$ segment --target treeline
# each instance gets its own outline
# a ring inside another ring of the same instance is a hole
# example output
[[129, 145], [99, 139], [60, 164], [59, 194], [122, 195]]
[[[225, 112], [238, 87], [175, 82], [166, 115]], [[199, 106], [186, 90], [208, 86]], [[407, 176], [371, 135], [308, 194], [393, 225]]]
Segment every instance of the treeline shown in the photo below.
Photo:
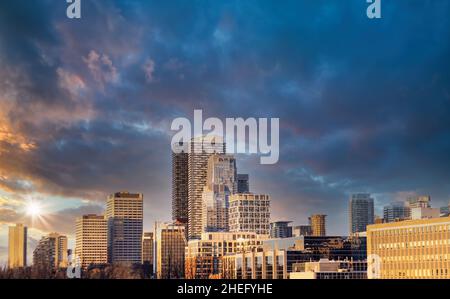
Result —
[[[148, 279], [152, 278], [152, 271], [151, 266], [141, 265], [106, 265], [102, 266], [89, 267], [88, 269], [81, 271], [81, 279]], [[0, 270], [0, 279], [67, 279], [67, 269], [62, 268], [58, 269], [49, 269], [45, 267], [32, 267], [18, 268], [14, 269], [2, 268]]]

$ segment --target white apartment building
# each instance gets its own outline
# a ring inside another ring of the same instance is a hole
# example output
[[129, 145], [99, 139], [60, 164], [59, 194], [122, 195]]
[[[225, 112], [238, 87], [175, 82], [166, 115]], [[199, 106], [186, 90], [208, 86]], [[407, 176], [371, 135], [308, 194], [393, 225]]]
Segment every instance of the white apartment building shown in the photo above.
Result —
[[246, 194], [235, 194], [230, 196], [229, 220], [230, 232], [253, 232], [264, 235], [269, 235], [270, 231], [270, 195], [245, 193]]

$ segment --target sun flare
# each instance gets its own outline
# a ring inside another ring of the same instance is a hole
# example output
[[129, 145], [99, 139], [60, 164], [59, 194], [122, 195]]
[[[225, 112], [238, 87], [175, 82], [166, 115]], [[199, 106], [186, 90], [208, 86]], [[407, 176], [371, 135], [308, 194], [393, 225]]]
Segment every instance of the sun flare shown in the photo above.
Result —
[[26, 211], [29, 216], [36, 217], [40, 216], [42, 212], [42, 209], [39, 203], [35, 202], [31, 201], [33, 202], [29, 202], [26, 207]]

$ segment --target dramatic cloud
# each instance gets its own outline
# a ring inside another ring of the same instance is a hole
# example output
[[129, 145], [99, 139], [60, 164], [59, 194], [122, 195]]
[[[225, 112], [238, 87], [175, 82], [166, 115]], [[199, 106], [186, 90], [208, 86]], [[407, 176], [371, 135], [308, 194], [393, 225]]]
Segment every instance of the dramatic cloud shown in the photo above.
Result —
[[149, 59], [145, 62], [145, 63], [143, 67], [146, 79], [148, 83], [152, 83], [154, 81], [155, 63], [153, 60]]

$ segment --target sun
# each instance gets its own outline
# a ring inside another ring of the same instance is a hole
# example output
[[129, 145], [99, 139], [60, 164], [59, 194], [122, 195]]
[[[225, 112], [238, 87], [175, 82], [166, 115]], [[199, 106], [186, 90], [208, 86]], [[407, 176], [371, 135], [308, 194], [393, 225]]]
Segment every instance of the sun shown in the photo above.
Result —
[[41, 215], [42, 211], [42, 209], [40, 205], [36, 202], [32, 201], [27, 204], [26, 209], [27, 214], [33, 217], [37, 217]]

